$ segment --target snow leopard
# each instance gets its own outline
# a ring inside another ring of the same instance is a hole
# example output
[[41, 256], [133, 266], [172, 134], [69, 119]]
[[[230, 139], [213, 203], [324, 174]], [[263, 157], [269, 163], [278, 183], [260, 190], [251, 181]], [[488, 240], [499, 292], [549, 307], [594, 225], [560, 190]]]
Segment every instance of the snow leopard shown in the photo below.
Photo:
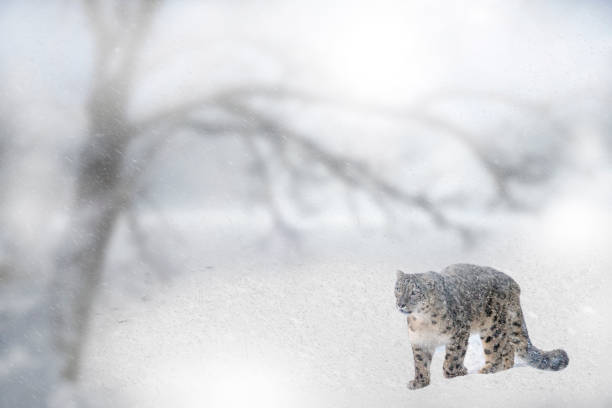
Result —
[[395, 288], [396, 304], [400, 312], [407, 315], [408, 333], [412, 347], [415, 369], [415, 378], [407, 384], [409, 389], [417, 389], [429, 385], [432, 356], [437, 346], [445, 345], [445, 355], [442, 374], [447, 378], [467, 375], [467, 370], [463, 363], [467, 348], [469, 336], [473, 333], [479, 333], [483, 346], [485, 362], [479, 373], [493, 373], [513, 367], [515, 354], [532, 366], [540, 369], [558, 371], [568, 366], [569, 358], [565, 350], [542, 351], [532, 344], [528, 334], [519, 299], [520, 291], [519, 285], [508, 275], [493, 268], [468, 264], [453, 264], [438, 272], [408, 274], [398, 271]]

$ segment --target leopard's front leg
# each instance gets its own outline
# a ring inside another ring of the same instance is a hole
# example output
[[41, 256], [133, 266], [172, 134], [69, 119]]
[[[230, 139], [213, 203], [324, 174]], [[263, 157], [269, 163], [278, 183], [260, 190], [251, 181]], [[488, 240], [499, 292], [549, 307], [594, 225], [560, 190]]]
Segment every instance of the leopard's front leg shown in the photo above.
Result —
[[408, 383], [408, 388], [413, 390], [425, 387], [430, 384], [430, 366], [434, 350], [433, 348], [420, 345], [412, 345], [415, 367], [415, 378]]

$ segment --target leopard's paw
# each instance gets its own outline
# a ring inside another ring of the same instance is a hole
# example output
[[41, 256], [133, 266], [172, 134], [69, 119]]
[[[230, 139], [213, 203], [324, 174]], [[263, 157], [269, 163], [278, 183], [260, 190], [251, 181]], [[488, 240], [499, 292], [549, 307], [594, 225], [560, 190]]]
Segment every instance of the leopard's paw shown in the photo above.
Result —
[[408, 384], [407, 387], [412, 390], [419, 389], [425, 387], [429, 385], [429, 381], [419, 380], [420, 381], [415, 380], [411, 380]]
[[501, 364], [496, 364], [486, 363], [479, 371], [479, 373], [484, 374], [492, 374], [502, 370]]
[[444, 377], [448, 378], [452, 378], [460, 376], [463, 376], [468, 374], [468, 369], [464, 366], [462, 365], [458, 367], [451, 370], [452, 369], [444, 369], [443, 373]]

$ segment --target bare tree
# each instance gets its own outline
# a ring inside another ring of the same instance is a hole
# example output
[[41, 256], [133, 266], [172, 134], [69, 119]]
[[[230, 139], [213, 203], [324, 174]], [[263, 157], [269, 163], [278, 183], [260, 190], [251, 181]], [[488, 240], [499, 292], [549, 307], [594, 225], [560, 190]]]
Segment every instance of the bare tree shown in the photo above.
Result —
[[[73, 207], [61, 246], [50, 293], [51, 303], [54, 309], [53, 326], [54, 339], [62, 361], [62, 377], [73, 382], [78, 376], [93, 303], [99, 288], [106, 252], [119, 218], [133, 202], [139, 179], [167, 137], [174, 132], [186, 129], [203, 136], [221, 136], [230, 133], [239, 135], [250, 156], [255, 172], [266, 186], [264, 200], [279, 231], [290, 231], [290, 226], [279, 209], [278, 198], [270, 187], [274, 182], [272, 164], [280, 165], [289, 172], [297, 183], [305, 176], [316, 176], [322, 168], [325, 176], [352, 189], [364, 192], [382, 206], [388, 201], [421, 211], [431, 219], [433, 225], [455, 231], [468, 238], [470, 229], [454, 219], [424, 191], [415, 193], [381, 176], [363, 161], [328, 148], [309, 135], [299, 131], [281, 116], [257, 108], [252, 98], [268, 98], [280, 103], [289, 100], [299, 100], [309, 104], [334, 106], [346, 110], [374, 115], [384, 115], [399, 121], [415, 122], [451, 135], [467, 147], [497, 187], [500, 199], [507, 202], [515, 201], [508, 187], [510, 183], [542, 180], [537, 177], [527, 177], [535, 158], [526, 157], [517, 163], [507, 163], [492, 156], [470, 131], [428, 110], [427, 106], [434, 97], [424, 98], [418, 106], [392, 110], [307, 93], [301, 90], [266, 86], [251, 86], [224, 90], [162, 109], [138, 120], [129, 117], [127, 109], [138, 75], [136, 71], [137, 62], [160, 2], [151, 0], [109, 2], [98, 0], [84, 0], [83, 4], [88, 16], [94, 44], [94, 69], [87, 111], [89, 130], [80, 152]], [[140, 166], [131, 166], [125, 158], [134, 143], [148, 137], [147, 151], [142, 152]], [[223, 110], [223, 117], [198, 115], [208, 109]], [[141, 235], [135, 218], [131, 216], [129, 220], [135, 231]], [[549, 167], [552, 162], [539, 163]]]

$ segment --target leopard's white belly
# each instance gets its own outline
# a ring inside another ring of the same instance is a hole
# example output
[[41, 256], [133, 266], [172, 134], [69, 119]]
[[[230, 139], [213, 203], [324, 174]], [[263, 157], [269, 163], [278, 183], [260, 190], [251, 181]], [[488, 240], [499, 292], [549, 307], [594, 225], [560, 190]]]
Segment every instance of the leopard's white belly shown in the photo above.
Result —
[[431, 319], [427, 316], [416, 313], [418, 314], [409, 315], [408, 320], [408, 332], [410, 343], [417, 345], [436, 346], [448, 343], [450, 339], [449, 334], [442, 334], [440, 326], [431, 324]]

